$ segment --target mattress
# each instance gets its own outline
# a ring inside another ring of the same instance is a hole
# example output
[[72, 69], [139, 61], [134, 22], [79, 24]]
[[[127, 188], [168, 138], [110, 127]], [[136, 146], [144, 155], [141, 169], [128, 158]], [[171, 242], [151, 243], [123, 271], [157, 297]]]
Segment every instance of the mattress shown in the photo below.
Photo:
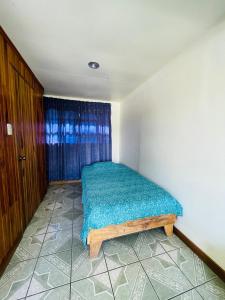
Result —
[[111, 162], [101, 162], [99, 163], [95, 163], [89, 166], [85, 166], [82, 171], [82, 200], [84, 215], [84, 219], [81, 237], [84, 245], [86, 245], [88, 233], [91, 229], [99, 229], [114, 224], [118, 224], [142, 218], [170, 214], [174, 214], [178, 216], [182, 216], [182, 207], [176, 199], [163, 188], [131, 169], [124, 165]]

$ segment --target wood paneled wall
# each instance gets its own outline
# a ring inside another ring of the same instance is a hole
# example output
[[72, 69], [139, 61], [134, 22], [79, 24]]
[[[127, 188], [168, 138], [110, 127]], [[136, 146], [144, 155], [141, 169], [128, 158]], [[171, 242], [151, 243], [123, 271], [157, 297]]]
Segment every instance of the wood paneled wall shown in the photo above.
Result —
[[[44, 131], [43, 100], [43, 88], [5, 33], [0, 26], [0, 173], [0, 265], [2, 270], [5, 263], [20, 239], [26, 227], [43, 197], [46, 191], [47, 184], [45, 166]], [[7, 135], [7, 123], [12, 124], [12, 135]]]

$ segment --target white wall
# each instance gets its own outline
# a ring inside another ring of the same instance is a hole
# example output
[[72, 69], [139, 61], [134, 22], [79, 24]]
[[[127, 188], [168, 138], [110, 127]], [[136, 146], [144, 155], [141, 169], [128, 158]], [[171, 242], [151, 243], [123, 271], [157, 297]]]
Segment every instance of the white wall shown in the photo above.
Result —
[[199, 42], [172, 61], [121, 102], [121, 144], [120, 161], [138, 170], [144, 175], [163, 186], [177, 198], [184, 207], [184, 216], [179, 218], [176, 226], [206, 253], [225, 269], [225, 134], [225, 22]]
[[97, 100], [93, 100], [76, 97], [70, 97], [53, 95], [45, 94], [46, 97], [52, 97], [61, 99], [74, 100], [96, 102], [100, 102], [111, 103], [111, 116], [112, 136], [112, 161], [115, 162], [119, 162], [120, 136], [120, 102], [116, 102]]
[[119, 157], [120, 147], [120, 103], [118, 102], [111, 102], [111, 117], [112, 135], [112, 161], [118, 163], [120, 159]]

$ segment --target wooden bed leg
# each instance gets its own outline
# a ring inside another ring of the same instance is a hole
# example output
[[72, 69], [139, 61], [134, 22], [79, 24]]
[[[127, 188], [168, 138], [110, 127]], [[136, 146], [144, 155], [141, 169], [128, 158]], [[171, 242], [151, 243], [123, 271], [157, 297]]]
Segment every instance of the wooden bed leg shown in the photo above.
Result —
[[173, 234], [173, 224], [167, 224], [169, 225], [165, 225], [164, 228], [165, 232], [167, 236], [172, 236]]
[[90, 242], [90, 258], [94, 258], [98, 256], [102, 243], [102, 241], [97, 241], [99, 242]]

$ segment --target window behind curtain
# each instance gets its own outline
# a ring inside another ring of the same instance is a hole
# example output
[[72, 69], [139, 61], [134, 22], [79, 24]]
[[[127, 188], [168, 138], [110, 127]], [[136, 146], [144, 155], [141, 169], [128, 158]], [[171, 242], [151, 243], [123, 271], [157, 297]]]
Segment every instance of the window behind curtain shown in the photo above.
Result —
[[57, 99], [45, 97], [44, 101], [45, 111], [45, 125], [46, 139], [47, 161], [47, 169], [49, 181], [79, 179], [81, 174], [82, 167], [89, 164], [100, 161], [111, 161], [112, 154], [111, 137], [111, 105], [107, 103], [86, 102]]

